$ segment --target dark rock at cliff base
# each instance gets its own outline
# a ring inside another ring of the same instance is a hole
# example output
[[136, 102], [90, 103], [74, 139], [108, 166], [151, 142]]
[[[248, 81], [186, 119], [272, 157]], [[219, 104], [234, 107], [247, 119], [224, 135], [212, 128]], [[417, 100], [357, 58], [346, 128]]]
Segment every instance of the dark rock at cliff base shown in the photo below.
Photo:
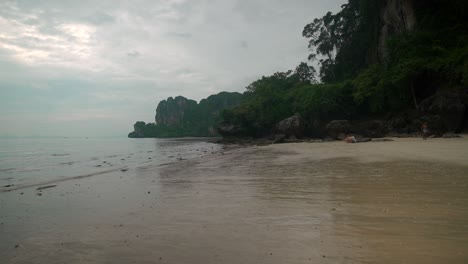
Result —
[[344, 135], [351, 132], [351, 126], [348, 120], [333, 120], [327, 124], [326, 128], [328, 136], [329, 136], [334, 139], [342, 139]]
[[389, 129], [386, 123], [386, 122], [379, 120], [369, 120], [371, 121], [367, 121], [356, 123], [352, 128], [352, 132], [361, 135], [365, 137], [377, 138], [384, 137], [389, 131]]
[[282, 134], [286, 135], [286, 137], [293, 137], [300, 138], [303, 136], [304, 130], [304, 123], [300, 115], [296, 114], [277, 123], [276, 128], [277, 131]]
[[463, 97], [461, 93], [453, 92], [441, 92], [424, 100], [420, 104], [420, 110], [423, 114], [436, 115], [440, 116], [441, 120], [442, 129], [447, 131], [454, 132], [459, 132], [463, 128], [463, 124], [465, 112], [467, 108], [463, 101]]
[[286, 144], [287, 143], [298, 143], [305, 142], [305, 140], [301, 139], [298, 138], [294, 136], [291, 136], [285, 139]]
[[419, 126], [417, 127], [411, 128], [410, 126], [412, 123], [413, 118], [406, 114], [398, 116], [392, 118], [387, 121], [387, 125], [389, 130], [387, 134], [408, 134], [412, 133], [420, 131], [419, 130]]
[[282, 134], [278, 134], [274, 136], [273, 141], [274, 144], [285, 143], [286, 135]]

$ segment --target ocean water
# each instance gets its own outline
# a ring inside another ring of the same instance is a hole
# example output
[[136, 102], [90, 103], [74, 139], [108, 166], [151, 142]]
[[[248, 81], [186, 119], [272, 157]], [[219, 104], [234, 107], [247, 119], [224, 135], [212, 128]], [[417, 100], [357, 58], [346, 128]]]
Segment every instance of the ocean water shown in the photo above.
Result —
[[109, 171], [128, 170], [147, 165], [156, 165], [204, 156], [219, 151], [220, 145], [208, 143], [209, 139], [205, 138], [159, 139], [100, 138], [20, 138], [8, 139], [2, 138], [0, 142], [0, 189], [4, 191], [20, 186], [25, 186], [63, 180], [70, 178], [104, 173]]

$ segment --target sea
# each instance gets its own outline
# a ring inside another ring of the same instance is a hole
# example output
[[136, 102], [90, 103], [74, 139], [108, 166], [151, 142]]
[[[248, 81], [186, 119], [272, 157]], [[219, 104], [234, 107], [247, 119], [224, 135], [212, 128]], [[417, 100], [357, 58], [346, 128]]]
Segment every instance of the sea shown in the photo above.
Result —
[[164, 139], [146, 138], [142, 139], [118, 138], [69, 138], [64, 137], [60, 138], [0, 138], [0, 190], [5, 191], [13, 189], [17, 186], [26, 186], [50, 182], [65, 180], [69, 178], [84, 177], [120, 170], [125, 171], [148, 165], [157, 165], [175, 162], [209, 155], [220, 150], [220, 145], [208, 142], [213, 138], [192, 138]]

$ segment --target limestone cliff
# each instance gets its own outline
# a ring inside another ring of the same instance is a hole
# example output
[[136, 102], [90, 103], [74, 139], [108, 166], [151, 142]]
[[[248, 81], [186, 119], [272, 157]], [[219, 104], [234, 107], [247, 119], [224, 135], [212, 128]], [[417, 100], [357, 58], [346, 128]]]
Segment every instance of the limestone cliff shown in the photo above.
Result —
[[197, 102], [186, 98], [181, 96], [178, 96], [174, 98], [170, 97], [166, 100], [162, 100], [158, 105], [156, 110], [155, 121], [158, 125], [174, 126], [182, 124], [184, 119], [185, 113], [191, 110], [197, 106]]
[[242, 98], [242, 94], [238, 93], [221, 92], [221, 93], [214, 95], [202, 100], [198, 104], [196, 101], [180, 96], [174, 98], [170, 97], [166, 100], [160, 101], [156, 109], [155, 123], [146, 123], [139, 121], [134, 126], [134, 131], [129, 134], [129, 137], [185, 137], [190, 136], [194, 137], [201, 136], [217, 136], [216, 128], [221, 119], [220, 114], [222, 110], [234, 107], [240, 103]]
[[381, 13], [380, 17], [382, 22], [382, 26], [380, 30], [378, 48], [379, 61], [383, 61], [388, 55], [386, 44], [389, 37], [400, 34], [412, 31], [415, 27], [416, 23], [416, 18], [414, 8], [413, 0], [386, 0]]

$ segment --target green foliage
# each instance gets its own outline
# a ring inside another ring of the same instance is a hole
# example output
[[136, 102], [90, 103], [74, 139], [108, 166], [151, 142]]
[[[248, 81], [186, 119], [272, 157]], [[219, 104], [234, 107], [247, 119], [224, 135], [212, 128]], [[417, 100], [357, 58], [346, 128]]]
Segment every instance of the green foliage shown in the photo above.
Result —
[[312, 83], [301, 78], [301, 69], [304, 65], [298, 67], [294, 73], [291, 71], [275, 73], [271, 76], [264, 77], [254, 82], [247, 87], [246, 98], [238, 107], [223, 111], [222, 115], [224, 122], [234, 124], [243, 128], [246, 135], [257, 137], [268, 134], [277, 122], [290, 116], [297, 113], [310, 119], [325, 119], [335, 117], [344, 116], [348, 117], [355, 113], [355, 104], [352, 97], [353, 85], [349, 82], [337, 84], [320, 84]]
[[316, 119], [321, 120], [327, 120], [335, 118], [347, 118], [353, 116], [356, 111], [356, 105], [353, 100], [352, 94], [355, 89], [351, 82], [343, 82], [345, 83], [307, 85], [299, 87], [292, 95], [295, 112], [299, 113], [307, 119], [312, 120]]
[[260, 79], [254, 82], [247, 87], [246, 97], [243, 103], [238, 107], [232, 110], [225, 110], [222, 115], [225, 122], [237, 124], [243, 127], [253, 135], [258, 135], [266, 133], [269, 128], [278, 120], [286, 117], [291, 114], [290, 103], [287, 96], [288, 91], [292, 89], [295, 85], [304, 83], [298, 75], [292, 73], [292, 71], [286, 72], [279, 72], [267, 77], [264, 76]]
[[309, 57], [309, 60], [318, 60], [320, 67], [320, 77], [323, 82], [331, 82], [342, 81], [348, 78], [355, 76], [361, 69], [365, 68], [368, 62], [373, 55], [370, 51], [374, 50], [378, 42], [378, 32], [380, 25], [380, 9], [383, 1], [367, 0], [349, 0], [348, 3], [343, 5], [341, 11], [335, 14], [329, 12], [321, 18], [314, 19], [314, 21], [304, 27], [303, 36], [309, 39], [309, 47], [312, 52]]

